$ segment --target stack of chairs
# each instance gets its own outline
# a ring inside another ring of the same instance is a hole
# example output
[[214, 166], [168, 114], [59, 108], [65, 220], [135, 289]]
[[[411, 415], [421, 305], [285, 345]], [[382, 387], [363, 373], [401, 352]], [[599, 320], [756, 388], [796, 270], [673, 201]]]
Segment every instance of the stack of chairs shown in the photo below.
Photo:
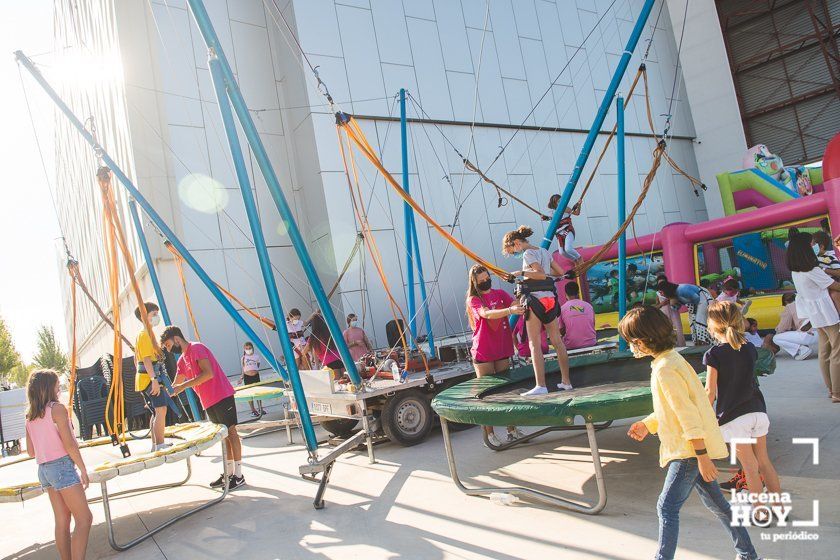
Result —
[[110, 385], [104, 374], [105, 361], [101, 358], [90, 367], [77, 369], [73, 407], [79, 422], [79, 428], [82, 439], [92, 439], [94, 430], [100, 436], [106, 434], [105, 421], [105, 413]]

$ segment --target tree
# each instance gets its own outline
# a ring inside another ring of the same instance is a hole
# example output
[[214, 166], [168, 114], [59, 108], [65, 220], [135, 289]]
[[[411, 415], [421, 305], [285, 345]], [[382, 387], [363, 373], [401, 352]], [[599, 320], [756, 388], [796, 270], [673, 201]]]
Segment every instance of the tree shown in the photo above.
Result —
[[20, 388], [26, 387], [29, 375], [34, 368], [33, 366], [27, 366], [21, 362], [11, 369], [6, 376], [6, 378]]
[[33, 359], [33, 365], [39, 368], [46, 369], [53, 369], [60, 373], [66, 372], [69, 367], [69, 362], [68, 357], [62, 350], [57, 342], [53, 328], [49, 326], [43, 325], [39, 329], [37, 335], [37, 352]]
[[13, 368], [21, 363], [19, 354], [15, 348], [11, 335], [4, 320], [0, 316], [0, 375], [7, 375]]

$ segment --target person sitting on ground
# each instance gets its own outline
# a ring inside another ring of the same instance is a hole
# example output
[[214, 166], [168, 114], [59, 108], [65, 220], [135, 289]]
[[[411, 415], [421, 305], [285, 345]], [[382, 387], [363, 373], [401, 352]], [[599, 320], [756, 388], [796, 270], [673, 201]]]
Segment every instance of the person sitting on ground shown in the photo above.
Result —
[[[255, 384], [261, 381], [260, 375], [261, 359], [259, 355], [255, 353], [254, 347], [252, 342], [248, 341], [244, 345], [243, 350], [243, 354], [240, 361], [241, 362], [242, 374], [240, 378], [240, 383], [246, 386]], [[261, 401], [257, 401], [256, 406], [253, 400], [249, 402], [252, 416], [258, 418], [265, 414]]]
[[714, 406], [724, 441], [730, 445], [734, 440], [754, 439], [755, 443], [751, 445], [740, 443], [734, 446], [733, 451], [741, 467], [740, 472], [722, 487], [739, 490], [745, 486], [751, 494], [756, 495], [761, 492], [766, 484], [768, 493], [777, 495], [781, 493], [779, 477], [769, 457], [767, 449], [767, 436], [770, 424], [765, 402], [755, 377], [755, 367], [758, 356], [756, 346], [747, 343], [749, 339], [740, 332], [745, 320], [735, 302], [714, 302], [709, 308], [709, 331], [719, 343], [705, 353], [703, 361], [707, 367], [706, 390], [710, 403]]
[[534, 388], [526, 392], [522, 396], [533, 396], [549, 393], [546, 386], [544, 357], [539, 342], [543, 325], [557, 354], [562, 380], [557, 386], [561, 390], [569, 391], [573, 389], [570, 381], [568, 357], [558, 325], [559, 305], [555, 290], [528, 290], [528, 282], [549, 280], [549, 274], [564, 275], [563, 271], [553, 259], [547, 250], [530, 244], [527, 239], [533, 235], [533, 230], [526, 226], [521, 226], [516, 230], [507, 232], [504, 236], [502, 244], [502, 253], [507, 256], [523, 256], [522, 269], [511, 273], [515, 277], [525, 277], [525, 282], [521, 285], [529, 292], [522, 296], [521, 302], [525, 310], [526, 326], [529, 338], [536, 384]]
[[[167, 408], [167, 402], [165, 390], [162, 383], [159, 379], [164, 370], [162, 356], [158, 355], [153, 342], [154, 333], [147, 333], [144, 326], [138, 334], [135, 341], [135, 357], [136, 363], [135, 390], [141, 393], [151, 414], [150, 423], [150, 437], [152, 443], [151, 452], [170, 447], [164, 440], [164, 436]], [[150, 302], [143, 303], [150, 324], [153, 328], [161, 323], [158, 304]], [[138, 321], [142, 321], [141, 309], [138, 305], [134, 314]]]
[[775, 329], [775, 334], [769, 334], [765, 337], [763, 346], [775, 354], [783, 349], [796, 360], [803, 360], [809, 357], [818, 347], [818, 341], [817, 336], [809, 321], [798, 318], [795, 301], [796, 296], [795, 292], [782, 294], [783, 310], [778, 324]]
[[758, 323], [756, 319], [752, 318], [745, 318], [745, 324], [746, 328], [744, 332], [745, 339], [752, 344], [756, 348], [760, 348], [763, 344], [763, 340], [758, 331]]
[[567, 349], [573, 349], [590, 347], [597, 344], [597, 338], [595, 328], [595, 315], [593, 307], [590, 303], [580, 299], [580, 291], [577, 282], [567, 282], [564, 287], [567, 300], [561, 307], [558, 320], [562, 336]]
[[374, 349], [368, 338], [364, 330], [358, 326], [358, 320], [356, 314], [350, 313], [346, 319], [348, 327], [343, 332], [343, 337], [355, 362], [357, 362], [364, 356]]
[[696, 490], [705, 506], [722, 524], [732, 540], [740, 560], [757, 560], [758, 557], [745, 526], [733, 526], [731, 508], [717, 481], [718, 472], [712, 460], [729, 456], [713, 409], [707, 397], [704, 387], [694, 369], [675, 349], [675, 337], [672, 324], [660, 311], [650, 305], [628, 312], [619, 323], [619, 333], [627, 342], [636, 358], [651, 357], [651, 387], [653, 412], [644, 419], [631, 425], [627, 435], [638, 442], [644, 440], [649, 433], [658, 434], [660, 442], [659, 461], [661, 467], [667, 469], [665, 482], [657, 504], [659, 523], [658, 551], [654, 558], [674, 560], [678, 540], [680, 511], [692, 490]]
[[[473, 331], [471, 351], [473, 366], [477, 377], [502, 374], [510, 371], [510, 360], [514, 353], [513, 339], [508, 318], [515, 315], [522, 315], [524, 310], [507, 291], [492, 288], [492, 282], [488, 270], [483, 265], [475, 264], [470, 269], [468, 275], [468, 287], [465, 304], [467, 321]], [[493, 426], [482, 426], [486, 440], [492, 446], [499, 447], [501, 443], [495, 433]], [[515, 426], [508, 426], [508, 441], [515, 440], [523, 435]]]
[[[514, 345], [518, 355], [522, 358], [530, 358], [531, 354], [529, 340], [527, 332], [526, 323], [524, 316], [520, 316], [513, 331]], [[541, 347], [544, 355], [550, 352], [547, 335], [544, 327], [541, 330]]]
[[[574, 248], [575, 232], [572, 222], [572, 216], [580, 215], [581, 208], [579, 203], [572, 208], [566, 207], [556, 229], [555, 236], [558, 242], [558, 249], [561, 255], [568, 259], [572, 260], [576, 264], [580, 262], [582, 258], [578, 251]], [[547, 205], [549, 209], [556, 211], [561, 199], [561, 194], [555, 194], [550, 197]]]
[[237, 431], [238, 421], [233, 387], [212, 352], [203, 343], [187, 341], [178, 326], [167, 326], [160, 337], [160, 345], [168, 351], [181, 354], [177, 364], [177, 373], [173, 385], [173, 397], [191, 386], [197, 394], [210, 422], [225, 425], [227, 429], [227, 435], [224, 440], [227, 453], [227, 461], [225, 472], [216, 480], [210, 484], [210, 488], [221, 488], [226, 485], [231, 490], [246, 484], [241, 470], [242, 450], [240, 437]]

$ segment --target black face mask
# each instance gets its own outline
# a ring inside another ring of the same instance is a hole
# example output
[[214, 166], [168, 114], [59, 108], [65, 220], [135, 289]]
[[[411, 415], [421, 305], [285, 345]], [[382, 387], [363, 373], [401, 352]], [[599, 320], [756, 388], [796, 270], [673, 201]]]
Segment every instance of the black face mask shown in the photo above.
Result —
[[170, 352], [174, 354], [182, 354], [182, 348], [180, 345], [174, 344], [171, 349]]
[[477, 288], [482, 291], [486, 291], [490, 289], [492, 285], [492, 283], [490, 279], [488, 279], [483, 281], [476, 284]]

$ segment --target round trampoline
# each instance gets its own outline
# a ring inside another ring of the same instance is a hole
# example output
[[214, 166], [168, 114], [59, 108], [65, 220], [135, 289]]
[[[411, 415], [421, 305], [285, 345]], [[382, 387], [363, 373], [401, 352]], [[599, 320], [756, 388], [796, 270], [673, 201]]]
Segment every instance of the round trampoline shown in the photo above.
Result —
[[[143, 541], [176, 522], [223, 500], [227, 494], [227, 486], [218, 497], [169, 520], [124, 544], [117, 543], [110, 510], [110, 500], [119, 496], [175, 487], [185, 484], [191, 476], [191, 457], [222, 441], [228, 435], [226, 426], [209, 423], [191, 423], [166, 427], [165, 437], [173, 446], [162, 451], [150, 452], [150, 439], [128, 439], [127, 443], [132, 455], [123, 459], [118, 447], [113, 446], [110, 436], [80, 442], [79, 446], [86, 464], [91, 484], [100, 484], [102, 498], [92, 498], [90, 502], [102, 501], [108, 529], [109, 543], [115, 550], [123, 551]], [[37, 469], [34, 459], [25, 454], [0, 460], [0, 502], [20, 502], [34, 498], [44, 493], [37, 478]], [[187, 473], [184, 479], [178, 482], [134, 489], [112, 494], [108, 492], [107, 482], [119, 476], [124, 476], [178, 461], [186, 461]], [[226, 449], [222, 444], [223, 465], [226, 465]]]
[[[275, 378], [244, 386], [238, 386], [234, 388], [234, 399], [238, 402], [251, 402], [286, 398], [286, 390], [282, 385], [282, 379]], [[283, 419], [277, 420], [264, 420], [260, 417], [240, 422], [239, 426], [244, 427], [253, 425], [255, 429], [248, 431], [240, 430], [242, 439], [247, 439], [286, 429], [288, 444], [293, 444], [292, 428], [297, 426], [297, 422], [290, 412], [288, 406], [283, 405]]]
[[[488, 495], [495, 492], [509, 493], [529, 497], [555, 506], [589, 514], [597, 514], [605, 508], [607, 498], [599, 452], [595, 435], [596, 429], [608, 427], [611, 421], [647, 415], [653, 410], [650, 386], [650, 359], [636, 359], [628, 352], [616, 352], [570, 356], [571, 380], [575, 390], [571, 392], [555, 391], [537, 397], [521, 397], [520, 393], [533, 386], [533, 370], [530, 365], [512, 369], [508, 375], [476, 378], [447, 389], [435, 397], [431, 405], [440, 417], [450, 474], [456, 485], [468, 495]], [[563, 430], [586, 430], [593, 460], [598, 498], [593, 504], [576, 501], [521, 486], [500, 488], [496, 487], [469, 488], [459, 479], [448, 422], [496, 426], [539, 426], [543, 428], [512, 442], [492, 448], [499, 451], [524, 443], [548, 432]], [[697, 371], [703, 371], [702, 356], [708, 347], [688, 347], [679, 351]], [[555, 361], [546, 363], [547, 385], [551, 391], [560, 380], [560, 372]]]

